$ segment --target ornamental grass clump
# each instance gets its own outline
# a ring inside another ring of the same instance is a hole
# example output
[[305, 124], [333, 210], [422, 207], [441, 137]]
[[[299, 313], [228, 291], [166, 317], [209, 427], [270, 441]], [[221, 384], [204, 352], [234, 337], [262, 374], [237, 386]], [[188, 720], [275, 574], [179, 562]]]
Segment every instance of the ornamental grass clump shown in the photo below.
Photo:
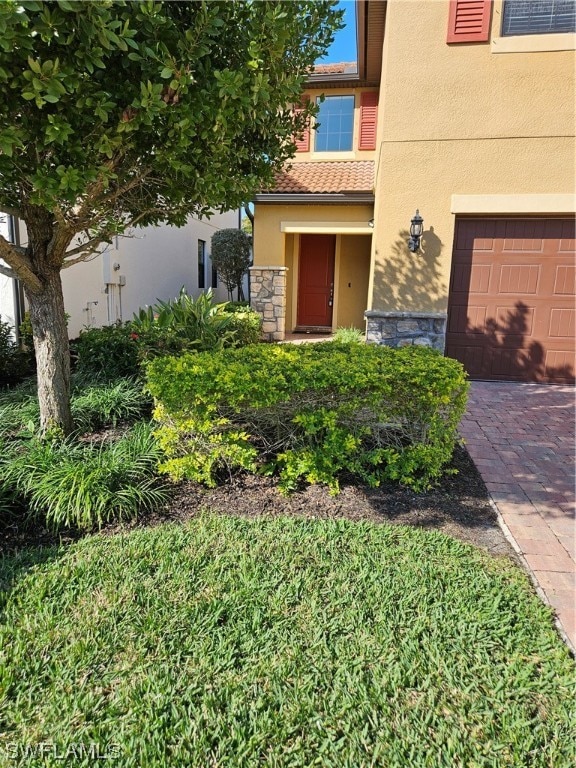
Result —
[[63, 440], [50, 440], [33, 437], [27, 443], [21, 442], [5, 443], [0, 458], [0, 507], [20, 501], [31, 517], [42, 519], [51, 528], [70, 527], [87, 530], [111, 521], [133, 518], [140, 511], [156, 507], [168, 499], [167, 485], [157, 482], [156, 469], [161, 454], [148, 424], [139, 423], [117, 439], [82, 443], [70, 438]]
[[329, 343], [303, 345], [263, 345], [155, 360], [147, 368], [148, 386], [156, 401], [155, 417], [159, 425], [156, 433], [166, 458], [160, 468], [174, 480], [189, 478], [214, 486], [222, 474], [237, 469], [280, 475], [280, 489], [286, 492], [296, 489], [302, 482], [327, 484], [333, 493], [339, 492], [339, 475], [350, 472], [374, 487], [384, 480], [397, 481], [416, 490], [426, 489], [442, 474], [453, 453], [459, 422], [465, 410], [468, 385], [462, 365], [429, 349], [411, 348], [397, 350], [369, 345]]

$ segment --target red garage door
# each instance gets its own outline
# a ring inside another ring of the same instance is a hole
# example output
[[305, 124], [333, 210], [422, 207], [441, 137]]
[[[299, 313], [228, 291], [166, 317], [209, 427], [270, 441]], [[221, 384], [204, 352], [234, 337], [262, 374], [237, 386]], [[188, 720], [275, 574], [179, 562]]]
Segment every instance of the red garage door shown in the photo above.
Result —
[[575, 219], [470, 219], [457, 221], [450, 287], [446, 354], [461, 361], [472, 378], [483, 379], [573, 383], [575, 374], [575, 298], [576, 292]]

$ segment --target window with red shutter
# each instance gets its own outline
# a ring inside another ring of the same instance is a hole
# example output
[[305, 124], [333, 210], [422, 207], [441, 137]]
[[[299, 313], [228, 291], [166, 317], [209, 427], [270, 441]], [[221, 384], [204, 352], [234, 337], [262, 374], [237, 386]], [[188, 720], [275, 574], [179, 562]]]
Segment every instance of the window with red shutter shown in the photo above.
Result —
[[[296, 152], [308, 152], [310, 149], [310, 128], [307, 126], [301, 137], [295, 137], [294, 142], [296, 146]], [[301, 105], [295, 106], [294, 111], [297, 113], [301, 112], [305, 106], [306, 106], [310, 99], [309, 95], [303, 95], [301, 101]]]
[[491, 9], [491, 0], [450, 0], [447, 43], [459, 43], [482, 42], [488, 41]]
[[377, 112], [378, 108], [378, 94], [374, 92], [365, 92], [361, 94], [360, 103], [360, 125], [358, 145], [358, 150], [376, 150], [376, 145]]

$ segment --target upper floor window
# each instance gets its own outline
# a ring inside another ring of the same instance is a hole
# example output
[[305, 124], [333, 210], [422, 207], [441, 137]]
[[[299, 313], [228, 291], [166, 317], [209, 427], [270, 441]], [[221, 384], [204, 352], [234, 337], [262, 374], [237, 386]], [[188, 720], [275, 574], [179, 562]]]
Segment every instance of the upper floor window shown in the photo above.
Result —
[[576, 32], [576, 3], [572, 0], [505, 0], [503, 12], [502, 36], [509, 36], [556, 33]]
[[327, 96], [323, 102], [318, 101], [319, 111], [316, 121], [319, 125], [315, 133], [315, 148], [316, 152], [349, 151], [353, 150], [354, 102], [354, 95], [345, 96]]

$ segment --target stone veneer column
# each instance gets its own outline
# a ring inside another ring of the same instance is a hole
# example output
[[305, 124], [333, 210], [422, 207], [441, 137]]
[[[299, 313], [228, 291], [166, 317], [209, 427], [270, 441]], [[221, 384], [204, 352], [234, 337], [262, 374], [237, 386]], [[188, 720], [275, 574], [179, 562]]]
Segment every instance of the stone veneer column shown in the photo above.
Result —
[[286, 301], [286, 279], [287, 267], [269, 266], [251, 266], [250, 271], [250, 300], [251, 306], [262, 318], [262, 334], [265, 341], [282, 341], [285, 337]]
[[367, 342], [398, 348], [411, 345], [431, 347], [444, 353], [446, 332], [447, 314], [441, 313], [398, 311], [392, 312], [375, 310], [370, 310], [365, 312], [367, 323]]

